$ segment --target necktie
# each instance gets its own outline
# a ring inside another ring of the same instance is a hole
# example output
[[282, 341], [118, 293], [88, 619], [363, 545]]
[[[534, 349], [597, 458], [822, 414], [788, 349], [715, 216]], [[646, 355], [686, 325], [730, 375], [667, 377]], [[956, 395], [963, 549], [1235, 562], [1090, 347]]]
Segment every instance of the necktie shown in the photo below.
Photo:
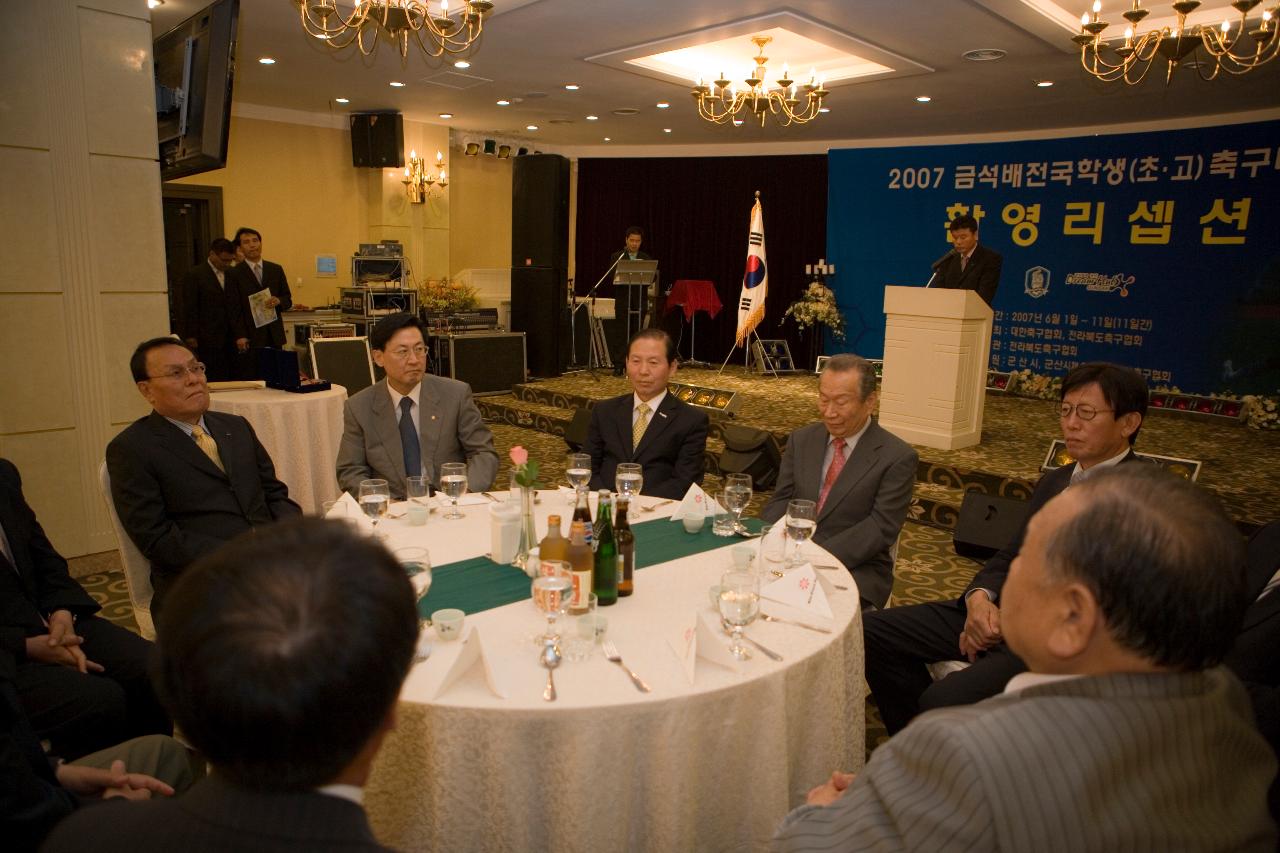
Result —
[[262, 269], [260, 263], [252, 263], [252, 269], [259, 284], [263, 283], [262, 282]]
[[403, 397], [400, 402], [401, 415], [399, 425], [406, 476], [418, 476], [422, 473], [420, 443], [418, 433], [411, 415], [413, 400], [408, 397]]
[[192, 436], [200, 450], [221, 470], [225, 472], [225, 468], [221, 460], [216, 442], [202, 429], [198, 425], [192, 428]]
[[833, 450], [833, 456], [822, 485], [816, 511], [820, 513], [831, 489], [845, 465], [845, 440], [835, 440]]
[[969, 260], [969, 256], [962, 256], [960, 265], [961, 267], [961, 271], [964, 272], [967, 267], [967, 264]]
[[638, 416], [633, 426], [632, 434], [633, 440], [633, 451], [637, 447], [641, 440], [649, 422], [648, 415], [650, 410], [646, 403], [641, 402], [637, 408]]

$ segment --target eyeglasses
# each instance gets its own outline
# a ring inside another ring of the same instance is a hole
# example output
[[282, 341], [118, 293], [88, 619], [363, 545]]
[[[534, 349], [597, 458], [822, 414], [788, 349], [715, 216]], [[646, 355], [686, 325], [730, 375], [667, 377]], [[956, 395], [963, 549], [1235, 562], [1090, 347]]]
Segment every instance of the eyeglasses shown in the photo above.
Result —
[[158, 375], [146, 377], [149, 379], [156, 380], [162, 379], [171, 380], [183, 380], [188, 372], [197, 378], [204, 378], [206, 371], [206, 364], [195, 362], [185, 366], [176, 366]]
[[406, 347], [402, 347], [389, 351], [387, 353], [398, 360], [404, 360], [408, 358], [410, 354], [422, 358], [426, 356], [427, 350], [426, 345], [418, 345], [411, 348]]
[[1079, 404], [1074, 404], [1062, 403], [1058, 409], [1060, 418], [1064, 420], [1070, 417], [1073, 412], [1082, 420], [1086, 421], [1090, 421], [1094, 419], [1099, 412], [1114, 412], [1114, 409], [1098, 409], [1088, 404], [1083, 403]]

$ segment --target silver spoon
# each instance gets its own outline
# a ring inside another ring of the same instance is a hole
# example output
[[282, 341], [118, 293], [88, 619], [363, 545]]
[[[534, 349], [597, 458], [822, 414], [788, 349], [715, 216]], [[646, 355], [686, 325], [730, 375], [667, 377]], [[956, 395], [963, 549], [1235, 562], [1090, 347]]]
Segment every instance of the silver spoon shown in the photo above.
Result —
[[553, 679], [553, 670], [561, 663], [561, 656], [558, 644], [552, 643], [546, 643], [540, 657], [542, 665], [548, 670], [547, 683], [543, 693], [544, 701], [554, 701], [557, 697]]
[[[742, 632], [741, 637], [771, 659], [779, 662], [783, 660], [782, 656], [762, 645]], [[722, 627], [727, 633], [732, 634], [733, 627], [728, 620], [722, 618]]]

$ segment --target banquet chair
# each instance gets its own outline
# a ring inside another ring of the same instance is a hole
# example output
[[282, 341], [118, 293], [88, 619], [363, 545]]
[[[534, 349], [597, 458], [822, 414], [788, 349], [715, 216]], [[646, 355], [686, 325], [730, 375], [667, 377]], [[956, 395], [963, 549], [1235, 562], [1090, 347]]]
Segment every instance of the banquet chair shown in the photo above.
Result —
[[99, 473], [100, 487], [107, 506], [108, 512], [118, 544], [124, 571], [126, 585], [140, 634], [146, 639], [155, 640], [155, 628], [150, 609], [153, 593], [150, 577], [150, 564], [134, 543], [122, 526], [111, 497], [110, 478], [106, 462], [100, 464]]

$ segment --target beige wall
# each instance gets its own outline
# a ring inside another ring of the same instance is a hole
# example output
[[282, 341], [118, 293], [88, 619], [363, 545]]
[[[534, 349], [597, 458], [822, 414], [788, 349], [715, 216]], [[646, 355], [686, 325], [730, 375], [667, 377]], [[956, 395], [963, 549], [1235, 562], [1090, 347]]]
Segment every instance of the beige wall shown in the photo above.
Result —
[[464, 156], [460, 149], [455, 149], [450, 159], [454, 168], [450, 190], [452, 209], [450, 245], [451, 272], [474, 268], [507, 268], [511, 261], [511, 203], [513, 159], [501, 160], [492, 156]]
[[96, 478], [106, 443], [120, 427], [148, 410], [128, 378], [127, 359], [137, 341], [168, 331], [149, 13], [143, 0], [43, 0], [39, 3], [9, 3], [0, 45], [0, 231], [10, 236], [6, 262], [0, 269], [0, 315], [7, 320], [0, 342], [0, 454], [16, 463], [24, 474], [24, 490], [55, 546], [67, 557], [116, 547]]

